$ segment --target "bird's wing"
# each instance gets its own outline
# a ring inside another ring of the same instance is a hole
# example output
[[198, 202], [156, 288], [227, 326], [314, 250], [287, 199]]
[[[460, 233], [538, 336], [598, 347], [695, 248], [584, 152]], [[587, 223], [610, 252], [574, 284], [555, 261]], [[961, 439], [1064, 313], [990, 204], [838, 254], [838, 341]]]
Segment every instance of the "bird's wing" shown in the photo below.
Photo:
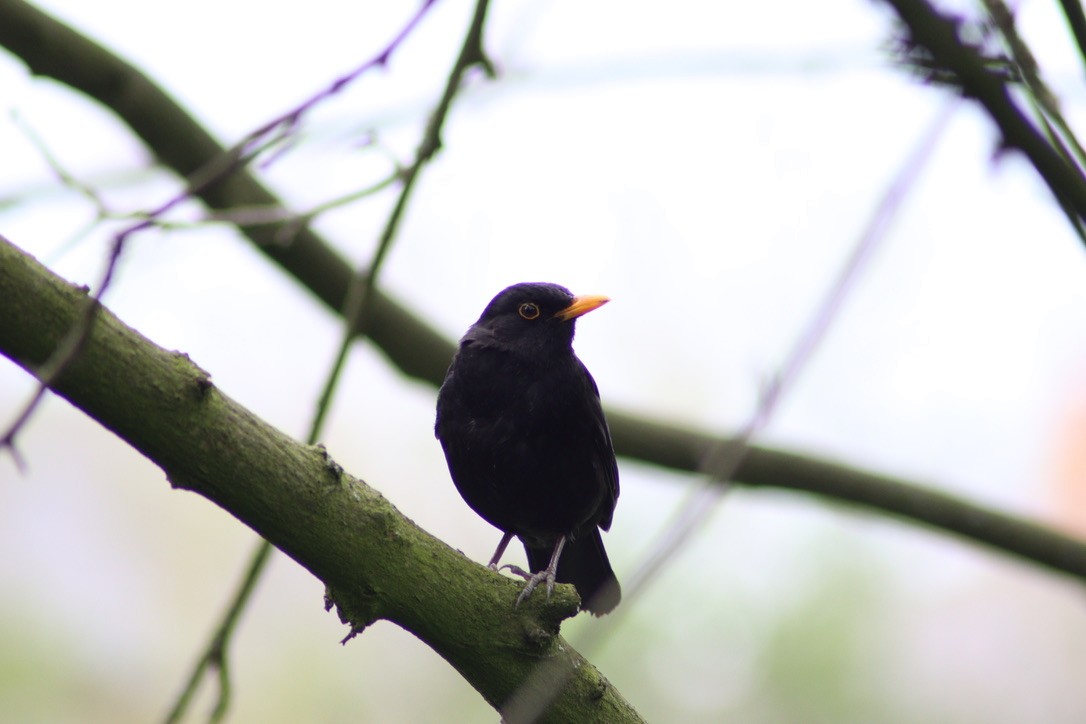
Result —
[[585, 366], [578, 360], [586, 385], [591, 392], [589, 405], [593, 423], [591, 429], [593, 454], [607, 487], [608, 494], [601, 506], [598, 526], [604, 530], [609, 529], [620, 490], [618, 470], [611, 437], [602, 406], [597, 385]]

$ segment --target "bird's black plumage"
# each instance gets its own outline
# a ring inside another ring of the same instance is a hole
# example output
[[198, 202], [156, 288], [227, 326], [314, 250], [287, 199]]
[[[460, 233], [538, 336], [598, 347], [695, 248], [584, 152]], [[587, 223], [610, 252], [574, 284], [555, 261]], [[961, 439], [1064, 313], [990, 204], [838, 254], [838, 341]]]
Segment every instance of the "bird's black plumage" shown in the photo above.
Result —
[[[442, 445], [454, 483], [469, 507], [505, 534], [490, 564], [493, 568], [513, 535], [524, 543], [531, 573], [523, 598], [539, 583], [568, 582], [576, 586], [584, 609], [601, 616], [619, 604], [620, 589], [605, 552], [599, 530], [610, 527], [619, 489], [618, 470], [596, 383], [571, 348], [576, 318], [608, 301], [603, 297], [577, 297], [557, 284], [530, 283], [511, 286], [497, 295], [461, 340], [438, 396], [435, 432]], [[554, 553], [559, 554], [556, 568], [550, 565]]]

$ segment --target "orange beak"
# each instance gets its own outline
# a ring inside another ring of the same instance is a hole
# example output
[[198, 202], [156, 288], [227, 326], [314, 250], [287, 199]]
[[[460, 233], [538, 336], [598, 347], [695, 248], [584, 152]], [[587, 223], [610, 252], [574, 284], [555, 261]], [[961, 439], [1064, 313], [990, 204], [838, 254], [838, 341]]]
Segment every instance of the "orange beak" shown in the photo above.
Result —
[[572, 320], [600, 307], [610, 301], [610, 297], [595, 295], [580, 295], [574, 297], [570, 305], [556, 313], [554, 316], [564, 321]]

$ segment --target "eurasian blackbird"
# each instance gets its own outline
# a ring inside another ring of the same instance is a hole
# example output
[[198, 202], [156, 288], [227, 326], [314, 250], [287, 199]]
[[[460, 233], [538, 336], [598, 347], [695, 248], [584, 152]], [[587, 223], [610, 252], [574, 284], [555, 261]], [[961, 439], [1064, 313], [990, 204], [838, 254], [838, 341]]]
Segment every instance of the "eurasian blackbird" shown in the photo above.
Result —
[[442, 445], [453, 482], [471, 509], [504, 533], [488, 567], [496, 571], [504, 550], [515, 535], [525, 546], [530, 573], [513, 566], [505, 566], [528, 581], [516, 603], [528, 598], [538, 584], [546, 582], [549, 597], [555, 581], [573, 583], [581, 598], [581, 608], [601, 616], [620, 603], [620, 587], [606, 555], [599, 529], [609, 529], [619, 492], [617, 464], [596, 383], [572, 349], [576, 318], [610, 301], [603, 296], [575, 296], [561, 285], [525, 282], [506, 288], [490, 302], [477, 322], [463, 335], [438, 396], [435, 432]]

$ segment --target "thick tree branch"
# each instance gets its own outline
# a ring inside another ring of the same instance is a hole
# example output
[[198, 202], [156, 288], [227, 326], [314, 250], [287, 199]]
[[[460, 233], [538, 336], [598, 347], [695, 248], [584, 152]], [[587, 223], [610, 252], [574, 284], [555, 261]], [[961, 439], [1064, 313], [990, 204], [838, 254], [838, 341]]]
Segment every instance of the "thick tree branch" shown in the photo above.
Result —
[[[1036, 524], [977, 506], [952, 496], [895, 479], [804, 456], [754, 447], [736, 474], [741, 484], [803, 491], [889, 513], [966, 538], [1063, 573], [1086, 578], [1086, 543], [1061, 535]], [[52, 77], [90, 95], [118, 114], [164, 163], [185, 175], [224, 151], [185, 111], [133, 67], [69, 28], [19, 0], [0, 0], [0, 44], [23, 59], [34, 73]], [[390, 296], [376, 289], [373, 306], [363, 323], [368, 335], [403, 374], [436, 386], [441, 383], [455, 345]], [[242, 231], [265, 253], [337, 313], [343, 308], [353, 270], [326, 242], [304, 227], [287, 247], [281, 244], [277, 225], [242, 227]], [[705, 432], [666, 424], [610, 408], [607, 413], [618, 454], [676, 470], [697, 472], [719, 440]], [[226, 181], [199, 195], [213, 209], [281, 204], [243, 168]], [[999, 103], [1008, 102], [1004, 86], [990, 90]], [[894, 5], [909, 6], [915, 15], [915, 4], [902, 1]]]
[[[810, 493], [886, 513], [978, 543], [1050, 569], [1086, 580], [1086, 542], [1060, 534], [1042, 525], [978, 505], [946, 493], [895, 478], [856, 469], [842, 464], [753, 445], [736, 475], [738, 484], [753, 487], [776, 488]], [[665, 426], [659, 423], [643, 424], [630, 416], [617, 419], [629, 444], [644, 446], [646, 457], [658, 459], [667, 467], [682, 470], [695, 470], [719, 442], [712, 436], [686, 428]]]
[[[412, 632], [447, 660], [496, 708], [522, 687], [540, 661], [555, 662], [570, 682], [545, 716], [548, 721], [641, 721], [637, 714], [592, 666], [558, 636], [559, 621], [577, 613], [577, 599], [569, 586], [560, 586], [550, 604], [541, 596], [514, 610], [519, 584], [477, 565], [411, 523], [373, 488], [343, 472], [320, 447], [301, 445], [259, 419], [217, 389], [207, 374], [182, 354], [163, 350], [128, 328], [103, 308], [95, 319], [83, 351], [55, 382], [53, 389], [161, 467], [173, 486], [197, 492], [230, 512], [327, 584], [332, 600], [356, 633], [378, 619], [387, 619]], [[70, 285], [0, 237], [0, 351], [31, 373], [51, 354], [87, 302], [87, 290]]]

